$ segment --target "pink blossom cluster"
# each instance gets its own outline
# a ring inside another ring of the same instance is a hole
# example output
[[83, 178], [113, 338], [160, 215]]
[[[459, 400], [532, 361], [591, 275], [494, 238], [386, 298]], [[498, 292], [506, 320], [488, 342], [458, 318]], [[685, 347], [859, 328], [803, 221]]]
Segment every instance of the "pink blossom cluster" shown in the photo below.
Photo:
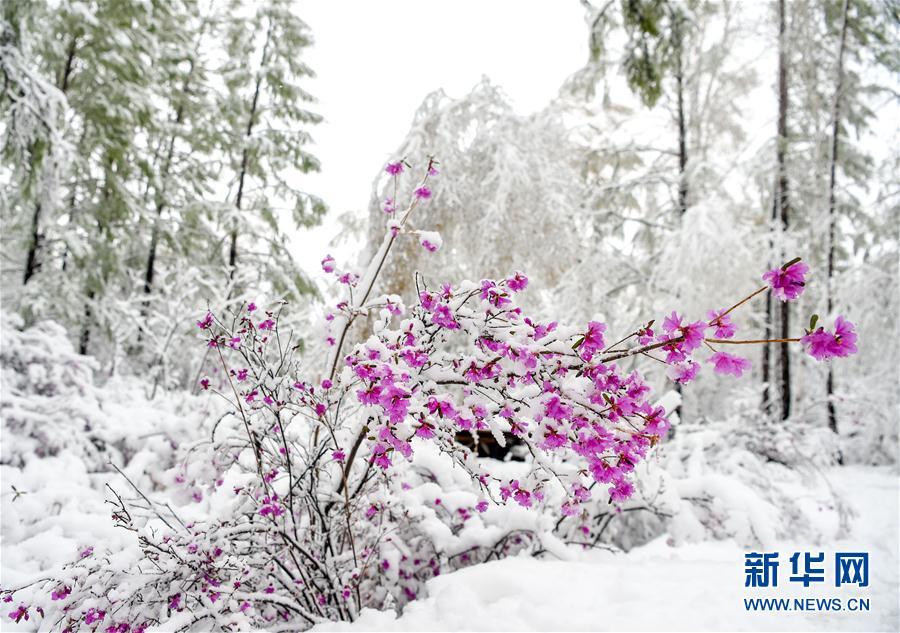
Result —
[[[549, 474], [561, 479], [550, 464], [568, 459], [583, 463], [582, 474], [568, 475], [564, 502], [569, 509], [588, 501], [592, 481], [607, 486], [609, 499], [624, 500], [633, 490], [629, 475], [669, 426], [664, 409], [651, 405], [649, 388], [638, 372], [629, 372], [613, 363], [602, 363], [605, 324], [591, 321], [582, 331], [530, 319], [517, 306], [514, 295], [529, 284], [526, 275], [518, 272], [510, 278], [423, 291], [410, 317], [354, 349], [345, 359], [346, 369], [341, 373], [342, 389], [353, 391], [370, 416], [368, 460], [375, 466], [388, 471], [398, 459], [411, 459], [416, 439], [434, 442], [468, 466], [495, 499], [513, 501], [527, 508], [543, 499]], [[467, 450], [456, 441], [457, 433], [487, 431], [499, 438], [517, 437], [545, 461], [527, 480], [497, 481], [478, 470]], [[458, 351], [455, 337], [465, 337], [472, 346]]]
[[[381, 248], [363, 273], [340, 269], [331, 255], [322, 259], [322, 269], [344, 287], [347, 295], [326, 316], [330, 354], [323, 376], [296, 376], [294, 335], [280, 324], [280, 308], [265, 310], [251, 302], [228, 316], [208, 312], [195, 322], [217, 367], [217, 378], [200, 377], [201, 388], [229, 400], [234, 410], [216, 424], [208, 452], [197, 449], [171, 479], [198, 504], [215, 497], [217, 514], [200, 525], [182, 521], [168, 505], [166, 514], [151, 506], [114, 511], [114, 520], [138, 536], [152, 572], [145, 592], [135, 592], [129, 610], [115, 592], [97, 593], [97, 586], [116, 587], [115, 577], [90, 545], [79, 549], [72, 565], [80, 572], [46, 582], [46, 594], [61, 606], [64, 629], [140, 633], [177, 613], [215, 613], [246, 629], [307, 628], [322, 620], [353, 620], [363, 607], [415, 599], [423, 583], [446, 567], [461, 566], [528, 545], [528, 534], [510, 531], [487, 553], [475, 547], [443, 559], [390, 492], [407, 491], [403, 465], [425, 446], [437, 449], [468, 474], [477, 493], [460, 503], [432, 496], [428, 509], [454, 533], [490, 515], [491, 502], [557, 510], [562, 517], [589, 517], [589, 504], [625, 504], [636, 492], [635, 470], [670, 428], [669, 417], [632, 361], [649, 357], [666, 365], [669, 378], [682, 385], [696, 379], [704, 358], [716, 373], [740, 376], [750, 369], [749, 359], [722, 350], [729, 345], [797, 341], [818, 361], [855, 354], [857, 338], [853, 324], [839, 316], [832, 332], [812, 322], [803, 338], [772, 341], [736, 340], [735, 310], [767, 289], [781, 301], [794, 301], [805, 289], [808, 267], [797, 260], [763, 274], [766, 285], [729, 308], [710, 310], [704, 319], [691, 320], [675, 311], [618, 339], [600, 319], [572, 326], [527, 316], [517, 301], [530, 282], [522, 271], [501, 279], [429, 287], [422, 281], [416, 304], [408, 309], [397, 296], [368, 296], [394, 240], [403, 232], [416, 235], [428, 253], [441, 248], [438, 234], [405, 228], [411, 209], [434, 196], [426, 181], [438, 172], [432, 159], [404, 211], [395, 205], [397, 179], [409, 165], [402, 159], [385, 167], [396, 188], [384, 207], [390, 216]], [[514, 478], [498, 476], [462, 440], [482, 433], [502, 445], [515, 441], [525, 448], [529, 467]], [[358, 316], [378, 316], [363, 342], [344, 352], [348, 331]], [[44, 611], [23, 601], [7, 616], [18, 623]], [[154, 530], [138, 529], [133, 514], [150, 512]], [[4, 601], [12, 604], [15, 591], [3, 590]]]

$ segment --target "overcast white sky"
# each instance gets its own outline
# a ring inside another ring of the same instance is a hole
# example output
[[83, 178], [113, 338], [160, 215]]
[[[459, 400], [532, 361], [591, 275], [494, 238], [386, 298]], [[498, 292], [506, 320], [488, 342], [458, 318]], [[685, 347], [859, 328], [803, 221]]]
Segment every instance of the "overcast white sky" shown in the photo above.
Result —
[[554, 97], [565, 78], [584, 64], [588, 52], [583, 8], [578, 0], [393, 0], [389, 2], [313, 0], [304, 2], [299, 13], [311, 28], [316, 42], [305, 59], [318, 75], [305, 87], [318, 98], [317, 110], [326, 121], [312, 130], [316, 143], [312, 150], [322, 163], [322, 173], [305, 177], [304, 189], [325, 199], [332, 209], [323, 226], [298, 236], [298, 258], [307, 271], [314, 274], [329, 241], [338, 231], [336, 216], [348, 210], [362, 211], [367, 205], [373, 178], [407, 134], [415, 110], [428, 93], [441, 87], [452, 97], [464, 96], [485, 74], [502, 86], [520, 112], [536, 111]]

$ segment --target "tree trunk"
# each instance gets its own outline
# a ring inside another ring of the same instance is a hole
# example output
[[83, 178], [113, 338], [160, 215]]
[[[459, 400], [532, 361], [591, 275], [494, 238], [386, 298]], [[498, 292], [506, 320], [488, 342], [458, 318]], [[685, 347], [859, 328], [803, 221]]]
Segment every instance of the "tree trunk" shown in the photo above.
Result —
[[[762, 402], [762, 409], [765, 414], [771, 414], [772, 410], [771, 358], [771, 349], [770, 345], [762, 345], [762, 359], [761, 366], [763, 387]], [[772, 308], [772, 300], [771, 293], [766, 293], [764, 339], [771, 339], [773, 334], [772, 319], [773, 315]]]
[[[37, 255], [40, 239], [40, 220], [43, 206], [40, 198], [35, 205], [33, 214], [29, 247], [27, 251], [25, 269], [23, 279], [23, 285], [27, 284], [37, 270]], [[75, 56], [77, 40], [73, 37], [70, 41], [67, 51], [66, 61], [58, 79], [58, 87], [62, 94], [66, 94]]]
[[84, 319], [81, 332], [79, 339], [79, 353], [87, 356], [90, 338], [92, 312], [91, 303], [95, 296], [94, 290], [90, 290], [87, 294], [87, 299], [84, 305]]
[[[839, 48], [837, 62], [837, 73], [835, 95], [833, 103], [832, 140], [830, 168], [828, 221], [828, 241], [826, 289], [827, 293], [827, 310], [830, 315], [833, 309], [833, 280], [834, 274], [836, 215], [836, 170], [839, 154], [840, 108], [844, 77], [844, 70], [843, 66], [848, 22], [849, 0], [844, 0], [842, 10], [842, 19]], [[833, 365], [829, 365], [826, 387], [827, 397], [828, 426], [834, 433], [838, 432], [837, 418], [833, 399], [834, 391], [834, 384]]]
[[[174, 156], [174, 147], [177, 135], [177, 130], [169, 137], [167, 151], [162, 168], [160, 181], [163, 183], [157, 195], [156, 215], [154, 221], [144, 278], [144, 291], [147, 296], [151, 293], [155, 275], [155, 264], [160, 232], [159, 225], [162, 212], [165, 207], [165, 197], [168, 176]], [[185, 110], [185, 102], [196, 65], [196, 58], [200, 50], [208, 21], [204, 19], [198, 32], [194, 50], [194, 55], [190, 60], [188, 69], [181, 87], [181, 100], [176, 108], [174, 123], [176, 127], [183, 123]], [[149, 308], [149, 297], [145, 302], [144, 312]]]
[[[785, 10], [785, 0], [778, 0], [779, 22], [778, 65], [778, 107], [776, 153], [777, 170], [775, 192], [775, 202], [782, 233], [786, 233], [789, 227], [790, 213], [786, 165], [788, 94], [788, 69]], [[779, 365], [778, 380], [781, 397], [781, 418], [786, 419], [790, 416], [791, 398], [791, 381], [789, 344], [782, 342], [779, 346], [778, 367]], [[780, 312], [780, 338], [789, 338], [790, 320], [790, 306], [788, 302], [782, 302]]]
[[[678, 141], [679, 175], [678, 206], [679, 219], [683, 219], [688, 209], [688, 185], [686, 171], [687, 166], [686, 127], [684, 104], [684, 87], [683, 54], [681, 24], [676, 15], [673, 24], [674, 29], [673, 40], [675, 47], [675, 55], [676, 67], [675, 72], [676, 86]], [[680, 419], [682, 412], [682, 407], [680, 403], [674, 410]], [[676, 390], [679, 395], [683, 393], [682, 385], [676, 382]]]
[[[155, 273], [155, 263], [160, 231], [160, 219], [165, 206], [166, 181], [174, 154], [174, 147], [177, 133], [173, 133], [169, 140], [167, 152], [160, 176], [162, 183], [161, 190], [158, 194], [154, 223], [152, 228], [150, 244], [144, 278], [144, 292], [146, 296], [151, 294]], [[176, 111], [175, 126], [179, 125], [183, 121], [184, 105], [182, 102]], [[189, 76], [184, 80], [183, 91], [187, 91], [189, 84]], [[149, 299], [147, 299], [143, 310], [146, 314]]]
[[37, 252], [39, 244], [40, 234], [40, 217], [43, 203], [39, 200], [36, 204], [32, 217], [30, 241], [26, 258], [26, 262], [23, 280], [23, 285], [27, 284], [35, 272], [37, 267]]
[[[264, 70], [268, 60], [268, 52], [272, 35], [272, 24], [270, 20], [263, 49], [260, 66], [258, 71], [245, 134], [245, 147], [243, 148], [241, 165], [238, 182], [238, 188], [235, 200], [235, 206], [238, 212], [241, 210], [245, 181], [249, 165], [249, 152], [246, 144], [249, 142], [256, 118]], [[235, 278], [238, 251], [237, 247], [238, 233], [238, 224], [236, 220], [231, 233], [231, 241], [229, 257], [229, 279]]]

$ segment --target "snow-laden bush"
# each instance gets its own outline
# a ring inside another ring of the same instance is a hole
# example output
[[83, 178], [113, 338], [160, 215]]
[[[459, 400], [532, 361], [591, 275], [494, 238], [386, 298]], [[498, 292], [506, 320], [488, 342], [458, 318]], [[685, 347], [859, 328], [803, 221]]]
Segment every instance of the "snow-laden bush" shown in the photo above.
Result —
[[[173, 468], [179, 449], [206, 433], [203, 421], [213, 415], [211, 401], [182, 394], [162, 394], [154, 399], [147, 399], [148, 382], [138, 377], [115, 377], [102, 382], [95, 359], [77, 354], [61, 326], [47, 320], [27, 328], [17, 314], [4, 313], [0, 359], [2, 386], [0, 393], [0, 416], [2, 420], [2, 460], [0, 474], [2, 482], [3, 583], [12, 584], [57, 574], [63, 562], [94, 544], [102, 543], [111, 550], [127, 550], [129, 540], [121, 530], [111, 530], [106, 485], [114, 480], [117, 467], [137, 485], [148, 492], [167, 488], [171, 483], [165, 472]], [[133, 564], [137, 547], [125, 556]]]
[[3, 388], [0, 397], [4, 435], [16, 437], [16, 443], [4, 442], [2, 456], [3, 464], [22, 465], [31, 454], [40, 457], [57, 455], [63, 449], [70, 450], [86, 463], [96, 466], [105, 461], [102, 456], [108, 442], [107, 415], [99, 409], [93, 385], [93, 374], [98, 367], [94, 359], [76, 353], [61, 326], [52, 322], [43, 322], [25, 330], [21, 317], [4, 313], [1, 317], [4, 324], [0, 349]]
[[[766, 284], [730, 307], [711, 311], [704, 320], [689, 322], [673, 311], [659, 326], [652, 320], [610, 343], [599, 320], [579, 326], [533, 320], [516, 303], [528, 284], [526, 275], [430, 288], [419, 279], [418, 304], [407, 309], [393, 296], [372, 297], [372, 289], [395, 240], [414, 234], [428, 252], [440, 248], [440, 239], [411, 227], [410, 214], [432, 196], [427, 182], [438, 172], [432, 160], [403, 210], [390, 201], [384, 242], [362, 274], [337, 269], [329, 256], [322, 267], [347, 287], [347, 297], [328, 318], [331, 350], [323, 376], [305, 380], [297, 364], [295, 335], [281, 326], [281, 305], [268, 310], [251, 303], [231, 313], [205, 315], [197, 324], [218, 370], [201, 380], [202, 387], [227, 401], [231, 410], [215, 422], [208, 438], [188, 446], [170, 473], [180, 508], [147, 494], [139, 483], [111, 499], [113, 520], [139, 544], [139, 557], [90, 544], [59, 574], [34, 584], [38, 591], [9, 614], [17, 622], [38, 612], [54, 628], [126, 633], [159, 626], [169, 630], [298, 630], [326, 620], [353, 620], [364, 607], [386, 608], [416, 598], [426, 579], [448, 570], [502, 556], [526, 547], [565, 556], [567, 543], [588, 547], [601, 543], [604, 528], [596, 520], [641, 507], [652, 487], [639, 473], [670, 425], [666, 411], [631, 362], [643, 358], [666, 364], [674, 382], [691, 383], [705, 361], [719, 373], [740, 376], [751, 364], [745, 358], [721, 351], [724, 346], [773, 342], [735, 339], [734, 311], [765, 291], [786, 302], [803, 292], [806, 265], [795, 260], [765, 274]], [[817, 360], [855, 352], [853, 325], [839, 318], [832, 333], [818, 326], [814, 317], [805, 336], [780, 342], [802, 342]], [[490, 434], [498, 445], [517, 442], [526, 460], [510, 464], [480, 459], [459, 439], [462, 432]], [[344, 353], [351, 325], [361, 317], [372, 317], [369, 336]], [[390, 163], [388, 173], [398, 178], [406, 163]], [[687, 495], [688, 481], [676, 482], [681, 499]], [[695, 487], [698, 496], [710, 487], [706, 481]]]
[[209, 415], [209, 404], [164, 394], [153, 400], [147, 398], [147, 383], [139, 379], [115, 376], [99, 384], [98, 364], [94, 358], [76, 353], [62, 325], [51, 321], [43, 321], [26, 328], [18, 314], [3, 314], [2, 346], [0, 352], [3, 386], [0, 401], [4, 437], [15, 441], [4, 441], [2, 451], [2, 464], [22, 468], [32, 460], [69, 454], [81, 461], [90, 473], [113, 470], [111, 464], [127, 465], [138, 452], [151, 449], [162, 463], [173, 458], [175, 448], [185, 441], [196, 439], [202, 431], [194, 424], [185, 424], [184, 417], [196, 417], [200, 409]]

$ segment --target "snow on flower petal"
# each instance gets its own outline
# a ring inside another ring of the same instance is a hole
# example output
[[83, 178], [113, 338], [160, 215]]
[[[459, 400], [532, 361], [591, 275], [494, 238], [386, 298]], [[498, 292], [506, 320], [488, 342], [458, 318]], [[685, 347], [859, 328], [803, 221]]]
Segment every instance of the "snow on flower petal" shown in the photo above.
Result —
[[447, 329], [459, 329], [460, 325], [454, 318], [449, 306], [440, 303], [434, 310], [431, 316], [432, 322], [441, 327]]
[[421, 245], [430, 252], [435, 252], [440, 249], [443, 243], [439, 233], [432, 231], [421, 231], [419, 234]]

